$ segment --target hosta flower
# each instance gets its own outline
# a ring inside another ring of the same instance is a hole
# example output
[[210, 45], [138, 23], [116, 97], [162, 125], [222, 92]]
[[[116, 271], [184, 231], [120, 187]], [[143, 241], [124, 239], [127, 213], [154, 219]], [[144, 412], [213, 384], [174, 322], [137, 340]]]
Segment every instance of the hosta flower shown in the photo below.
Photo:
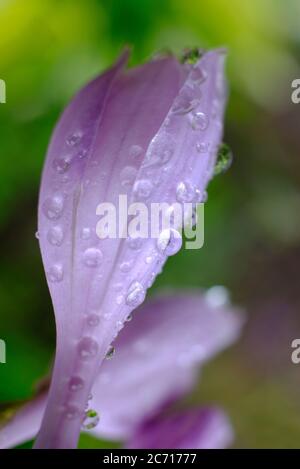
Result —
[[[216, 448], [228, 446], [232, 440], [233, 433], [228, 419], [222, 410], [214, 407], [198, 407], [188, 408], [176, 405], [178, 399], [190, 392], [198, 378], [199, 370], [204, 363], [225, 347], [229, 345], [238, 337], [243, 320], [241, 316], [230, 308], [223, 306], [213, 306], [206, 296], [193, 293], [188, 295], [163, 296], [151, 301], [140, 307], [135, 317], [120, 334], [115, 343], [116, 350], [113, 359], [104, 362], [97, 375], [89, 402], [89, 408], [81, 420], [82, 429], [91, 432], [95, 436], [124, 442], [127, 448]], [[47, 391], [42, 394], [10, 416], [5, 426], [0, 429], [0, 447], [11, 447], [35, 437], [38, 431], [47, 400]], [[70, 390], [75, 396], [82, 388], [82, 381], [73, 379]]]
[[[168, 255], [176, 253], [182, 243], [172, 236], [169, 243], [149, 238], [141, 240], [121, 237], [100, 239], [95, 231], [98, 222], [97, 207], [102, 203], [118, 204], [119, 194], [125, 194], [130, 202], [166, 203], [199, 201], [204, 196], [206, 186], [213, 173], [217, 150], [221, 140], [225, 92], [223, 76], [223, 51], [216, 50], [205, 54], [194, 64], [182, 64], [172, 57], [161, 58], [125, 72], [126, 52], [116, 65], [82, 89], [65, 110], [54, 132], [47, 155], [41, 184], [38, 220], [39, 241], [45, 270], [55, 312], [57, 336], [55, 365], [46, 410], [36, 444], [37, 448], [67, 448], [76, 446], [81, 426], [82, 415], [99, 368], [113, 341], [131, 312], [144, 301], [147, 289], [160, 271]], [[74, 380], [82, 382], [76, 393], [71, 391]]]

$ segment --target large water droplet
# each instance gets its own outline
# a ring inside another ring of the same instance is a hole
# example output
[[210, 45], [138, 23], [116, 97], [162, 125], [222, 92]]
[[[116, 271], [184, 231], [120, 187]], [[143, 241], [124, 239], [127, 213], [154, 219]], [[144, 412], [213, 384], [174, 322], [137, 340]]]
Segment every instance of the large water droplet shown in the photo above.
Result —
[[59, 246], [62, 244], [63, 240], [63, 231], [61, 227], [59, 226], [54, 226], [50, 228], [47, 234], [47, 239], [49, 243], [55, 246]]
[[124, 167], [120, 174], [120, 178], [122, 186], [126, 188], [132, 186], [136, 178], [137, 173], [137, 169], [131, 166], [127, 166], [125, 167]]
[[139, 281], [136, 281], [132, 282], [128, 290], [126, 300], [126, 304], [133, 307], [137, 307], [138, 306], [144, 301], [146, 293], [144, 288], [141, 283], [137, 282]]
[[143, 179], [135, 182], [133, 190], [135, 195], [140, 199], [147, 199], [151, 194], [153, 187], [153, 185], [151, 181], [147, 179]]
[[189, 182], [185, 181], [187, 182], [182, 182], [178, 183], [176, 190], [176, 197], [178, 202], [183, 203], [188, 203], [192, 202], [199, 201], [200, 196], [200, 192], [194, 185]]
[[46, 217], [51, 220], [55, 220], [59, 218], [60, 218], [61, 215], [63, 210], [64, 204], [64, 199], [62, 195], [58, 194], [57, 194], [52, 197], [47, 198], [43, 204], [42, 210]]
[[90, 430], [96, 427], [98, 424], [100, 420], [98, 413], [94, 410], [92, 409], [90, 409], [86, 411], [85, 417], [82, 424], [82, 429], [86, 430]]
[[114, 356], [115, 352], [115, 348], [111, 345], [110, 345], [105, 357], [107, 358], [105, 359], [110, 359]]
[[84, 262], [86, 266], [91, 267], [97, 267], [101, 264], [103, 257], [102, 251], [100, 249], [94, 248], [88, 248], [84, 253]]
[[62, 265], [60, 264], [56, 264], [49, 268], [49, 269], [47, 272], [47, 277], [49, 281], [55, 283], [55, 282], [59, 282], [63, 280], [63, 274], [64, 274]]
[[80, 357], [83, 361], [87, 361], [91, 359], [97, 355], [98, 349], [99, 348], [97, 342], [93, 339], [89, 337], [85, 337], [79, 342], [78, 347], [78, 352]]
[[180, 234], [177, 230], [173, 229], [166, 229], [161, 232], [159, 237], [157, 241], [157, 247], [159, 251], [169, 256], [176, 254], [180, 249], [182, 245], [182, 238]]
[[232, 163], [233, 157], [230, 147], [227, 144], [223, 143], [218, 147], [217, 159], [216, 164], [214, 170], [214, 175], [218, 175], [228, 170]]
[[79, 391], [84, 388], [84, 383], [83, 379], [77, 376], [75, 376], [71, 378], [69, 382], [68, 387], [71, 392], [75, 392]]
[[203, 131], [207, 129], [209, 121], [207, 115], [204, 113], [199, 111], [197, 112], [192, 112], [190, 116], [190, 121], [191, 125], [194, 130], [199, 130]]

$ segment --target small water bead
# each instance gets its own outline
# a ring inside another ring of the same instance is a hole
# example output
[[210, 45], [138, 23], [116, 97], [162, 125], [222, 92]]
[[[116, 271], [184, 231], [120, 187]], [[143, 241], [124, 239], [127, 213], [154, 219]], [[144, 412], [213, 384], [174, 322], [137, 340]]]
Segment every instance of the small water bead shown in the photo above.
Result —
[[80, 142], [82, 137], [82, 133], [78, 131], [69, 135], [66, 140], [67, 145], [72, 147], [77, 146]]
[[35, 237], [38, 241], [40, 237], [39, 231], [36, 231], [35, 233]]
[[146, 294], [145, 290], [142, 284], [137, 281], [133, 281], [129, 287], [127, 294], [126, 300], [126, 304], [130, 306], [135, 307], [139, 306], [144, 301]]
[[133, 185], [136, 178], [137, 173], [137, 169], [131, 166], [127, 166], [125, 167], [124, 167], [120, 174], [120, 180], [123, 187], [129, 187]]
[[199, 153], [204, 153], [208, 152], [209, 148], [209, 143], [203, 142], [199, 142], [196, 144], [196, 148]]
[[118, 295], [116, 298], [116, 302], [119, 306], [120, 305], [122, 304], [124, 300], [124, 296], [122, 295]]
[[180, 234], [177, 230], [173, 229], [164, 229], [160, 234], [158, 239], [157, 240], [157, 247], [159, 251], [169, 256], [176, 254], [181, 248], [182, 244], [182, 238]]
[[178, 202], [183, 203], [188, 203], [198, 201], [200, 200], [200, 192], [192, 183], [188, 182], [183, 182], [183, 181], [178, 183], [176, 190], [176, 197]]
[[189, 80], [190, 80], [197, 85], [199, 85], [203, 83], [207, 78], [207, 72], [203, 69], [198, 66], [195, 66], [191, 71], [189, 76]]
[[196, 96], [192, 95], [190, 90], [178, 96], [171, 110], [173, 114], [178, 115], [183, 115], [187, 114], [192, 111], [198, 106], [200, 102], [199, 97], [194, 97]]
[[71, 378], [69, 382], [68, 387], [71, 392], [75, 392], [79, 391], [84, 388], [84, 383], [83, 379], [77, 376], [75, 376]]
[[87, 361], [93, 358], [97, 355], [99, 347], [98, 346], [97, 342], [93, 339], [89, 337], [85, 337], [79, 342], [78, 347], [78, 352], [80, 357], [83, 361]]
[[47, 234], [47, 239], [50, 244], [54, 246], [61, 246], [63, 239], [64, 236], [62, 228], [59, 226], [54, 226], [50, 228]]
[[82, 424], [82, 429], [86, 430], [90, 430], [95, 428], [98, 424], [100, 420], [98, 413], [94, 410], [92, 409], [88, 409], [86, 412], [85, 417]]
[[47, 272], [47, 277], [49, 281], [54, 283], [56, 282], [60, 282], [63, 280], [63, 276], [64, 274], [62, 265], [58, 264], [54, 264]]
[[137, 145], [132, 145], [129, 150], [129, 156], [134, 159], [138, 158], [138, 157], [142, 156], [143, 152], [143, 148], [141, 146]]
[[125, 322], [130, 322], [133, 318], [132, 314], [129, 314], [125, 320]]
[[142, 247], [143, 242], [143, 238], [139, 237], [128, 237], [127, 240], [129, 247], [133, 250], [137, 251], [141, 249]]
[[230, 302], [230, 295], [228, 289], [225, 287], [220, 285], [220, 286], [217, 285], [212, 287], [207, 290], [205, 294], [205, 298], [208, 304], [213, 308], [219, 307], [223, 307], [229, 304]]
[[87, 227], [85, 227], [81, 229], [81, 231], [80, 235], [81, 239], [86, 240], [88, 240], [90, 238], [91, 234], [91, 229]]
[[54, 220], [59, 219], [61, 215], [64, 207], [64, 199], [62, 195], [58, 194], [57, 194], [52, 197], [47, 198], [44, 203], [42, 208], [43, 212], [48, 219], [50, 220]]
[[76, 406], [70, 405], [66, 406], [65, 406], [63, 414], [66, 419], [69, 420], [73, 420], [77, 418], [81, 417], [81, 413], [79, 409]]
[[120, 271], [124, 273], [128, 273], [131, 269], [133, 265], [133, 260], [129, 261], [121, 263], [120, 267]]
[[151, 264], [153, 261], [153, 257], [151, 256], [147, 256], [145, 259], [145, 263], [147, 264]]
[[103, 255], [101, 250], [96, 248], [88, 248], [84, 253], [84, 262], [87, 267], [91, 267], [93, 268], [97, 267], [101, 264], [103, 257]]
[[78, 156], [77, 154], [78, 159], [82, 160], [83, 159], [87, 156], [88, 151], [85, 149], [81, 149], [83, 150], [79, 151]]
[[68, 157], [54, 159], [52, 165], [55, 171], [56, 171], [60, 174], [63, 174], [68, 171], [69, 168], [71, 163], [72, 159], [70, 156], [66, 156]]
[[206, 114], [200, 111], [196, 111], [198, 112], [192, 112], [189, 117], [190, 117], [190, 122], [193, 129], [194, 130], [199, 130], [203, 131], [207, 129], [209, 122], [208, 118]]
[[110, 345], [105, 357], [106, 359], [110, 359], [114, 356], [115, 352], [115, 348], [111, 345]]
[[232, 152], [230, 148], [227, 144], [223, 143], [218, 147], [217, 159], [214, 170], [214, 175], [218, 175], [223, 173], [228, 170], [232, 163], [233, 157]]
[[100, 318], [97, 314], [93, 313], [92, 313], [87, 316], [87, 324], [91, 327], [96, 327], [98, 326], [100, 322]]
[[138, 198], [143, 199], [147, 199], [151, 194], [153, 189], [153, 185], [151, 181], [147, 179], [143, 179], [136, 181], [133, 188], [134, 193]]

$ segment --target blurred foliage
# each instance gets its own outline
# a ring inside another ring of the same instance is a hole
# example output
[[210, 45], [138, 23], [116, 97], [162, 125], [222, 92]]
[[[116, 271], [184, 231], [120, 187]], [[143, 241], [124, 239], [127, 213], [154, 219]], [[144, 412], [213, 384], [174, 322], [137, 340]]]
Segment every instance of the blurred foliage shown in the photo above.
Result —
[[[36, 209], [40, 174], [51, 131], [59, 114], [72, 94], [90, 78], [111, 64], [126, 43], [133, 46], [132, 65], [148, 59], [153, 53], [166, 48], [178, 52], [187, 46], [213, 47], [226, 46], [229, 52], [227, 70], [230, 87], [230, 99], [227, 113], [225, 138], [232, 148], [235, 158], [232, 168], [226, 175], [217, 177], [211, 182], [205, 214], [206, 219], [205, 246], [201, 251], [184, 251], [168, 261], [166, 268], [153, 287], [154, 291], [168, 287], [208, 287], [218, 283], [227, 286], [232, 293], [232, 298], [248, 311], [249, 319], [241, 343], [208, 366], [191, 400], [199, 402], [213, 401], [225, 407], [232, 418], [237, 434], [236, 447], [298, 447], [300, 437], [300, 412], [296, 390], [299, 385], [296, 367], [290, 363], [290, 341], [300, 333], [297, 276], [300, 254], [299, 206], [300, 167], [299, 110], [290, 100], [291, 81], [299, 76], [300, 42], [300, 3], [296, 0], [72, 0], [1, 0], [0, 5], [0, 77], [7, 83], [7, 104], [0, 106], [0, 242], [1, 257], [0, 280], [0, 335], [8, 344], [8, 364], [0, 367], [0, 401], [23, 399], [30, 395], [34, 383], [48, 370], [55, 344], [53, 313], [35, 237]], [[80, 447], [94, 447], [95, 441], [84, 435]], [[272, 313], [275, 308], [276, 312], [275, 327]]]

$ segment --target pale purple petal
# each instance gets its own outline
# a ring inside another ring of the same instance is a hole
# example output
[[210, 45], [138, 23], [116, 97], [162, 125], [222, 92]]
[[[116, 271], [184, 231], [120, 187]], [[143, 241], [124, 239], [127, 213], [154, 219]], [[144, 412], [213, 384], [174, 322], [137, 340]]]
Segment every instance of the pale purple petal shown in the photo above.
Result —
[[39, 429], [42, 419], [43, 413], [45, 409], [47, 397], [45, 393], [35, 398], [16, 411], [15, 415], [11, 417], [9, 421], [2, 427], [0, 423], [0, 449], [9, 448], [16, 446], [32, 439], [35, 437]]
[[227, 417], [222, 410], [211, 408], [194, 408], [192, 409], [157, 415], [156, 417], [140, 426], [136, 431], [135, 435], [131, 438], [126, 447], [132, 449], [219, 449], [226, 448], [232, 444], [233, 440], [233, 431], [230, 423]]
[[89, 406], [99, 412], [100, 422], [94, 431], [101, 437], [124, 440], [133, 432], [140, 422], [152, 415], [167, 402], [175, 399], [190, 391], [198, 378], [199, 367], [217, 353], [235, 341], [239, 334], [243, 321], [243, 317], [231, 308], [220, 307], [214, 308], [206, 301], [205, 296], [194, 293], [189, 295], [164, 296], [155, 300], [150, 300], [135, 313], [133, 319], [119, 335], [115, 343], [115, 354], [111, 360], [105, 361], [92, 391], [93, 399]]
[[[171, 57], [154, 61], [125, 73], [121, 71], [125, 58], [121, 59], [114, 68], [91, 83], [78, 94], [64, 113], [55, 131], [48, 153], [41, 186], [39, 210], [39, 230], [41, 250], [56, 317], [57, 331], [57, 346], [55, 366], [48, 404], [36, 447], [65, 448], [76, 446], [87, 398], [100, 365], [112, 341], [122, 327], [125, 319], [144, 299], [146, 291], [166, 260], [168, 253], [157, 251], [155, 240], [147, 239], [139, 251], [135, 251], [127, 240], [117, 239], [100, 240], [95, 233], [97, 221], [96, 208], [100, 202], [117, 203], [119, 194], [127, 194], [130, 200], [138, 201], [141, 197], [140, 182], [148, 179], [150, 201], [175, 202], [178, 183], [196, 186], [196, 195], [202, 194], [211, 175], [216, 155], [216, 148], [221, 139], [224, 101], [222, 65], [223, 53], [217, 51], [208, 53], [190, 70]], [[182, 112], [181, 103], [192, 98], [192, 109]], [[210, 147], [199, 156], [197, 152], [201, 142]], [[73, 381], [81, 383], [73, 393]], [[128, 182], [128, 174], [135, 176]]]

